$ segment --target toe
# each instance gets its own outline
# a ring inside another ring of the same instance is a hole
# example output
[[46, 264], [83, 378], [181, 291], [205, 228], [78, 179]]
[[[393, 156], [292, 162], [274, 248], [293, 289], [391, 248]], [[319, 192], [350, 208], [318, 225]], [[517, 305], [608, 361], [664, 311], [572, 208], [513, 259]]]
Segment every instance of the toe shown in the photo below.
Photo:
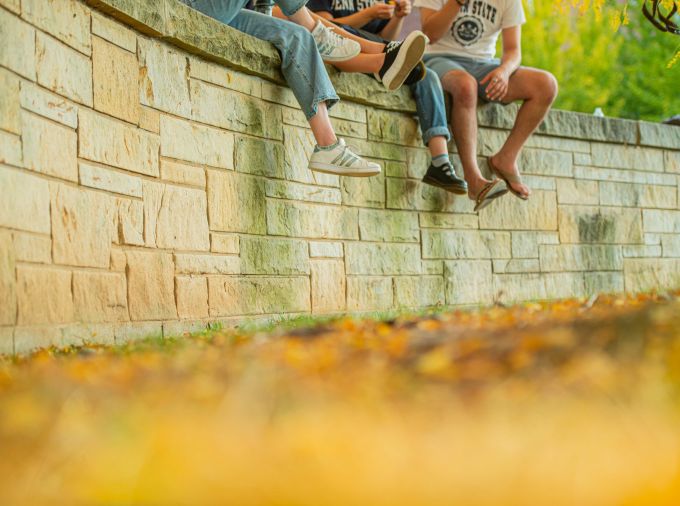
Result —
[[531, 194], [531, 192], [530, 188], [523, 184], [511, 184], [512, 188], [519, 194], [524, 198], [528, 198]]

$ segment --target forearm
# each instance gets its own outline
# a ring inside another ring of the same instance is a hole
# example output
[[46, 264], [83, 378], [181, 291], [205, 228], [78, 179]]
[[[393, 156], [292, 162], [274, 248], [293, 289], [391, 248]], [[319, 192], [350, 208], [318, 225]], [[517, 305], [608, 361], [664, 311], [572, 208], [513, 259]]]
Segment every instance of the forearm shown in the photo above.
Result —
[[334, 18], [333, 21], [337, 23], [346, 25], [351, 26], [355, 28], [360, 28], [371, 22], [373, 18], [370, 13], [365, 9], [345, 17], [338, 18]]
[[388, 23], [379, 34], [383, 39], [388, 40], [396, 40], [399, 36], [401, 32], [403, 26], [403, 22], [404, 18], [400, 18], [394, 17]]
[[432, 13], [422, 24], [423, 31], [432, 42], [436, 42], [450, 30], [454, 20], [460, 11], [460, 6], [456, 0], [449, 0], [447, 4], [440, 10]]
[[519, 67], [521, 63], [521, 51], [518, 47], [517, 49], [508, 50], [504, 50], [501, 60], [501, 66], [507, 70], [509, 74], [511, 74], [516, 71]]

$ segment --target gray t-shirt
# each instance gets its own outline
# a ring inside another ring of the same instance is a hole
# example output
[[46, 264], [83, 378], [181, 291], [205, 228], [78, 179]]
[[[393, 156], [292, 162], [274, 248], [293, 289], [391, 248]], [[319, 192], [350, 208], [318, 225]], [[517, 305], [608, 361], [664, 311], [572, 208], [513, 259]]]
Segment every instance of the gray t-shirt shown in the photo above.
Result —
[[[494, 58], [496, 51], [496, 43], [501, 30], [507, 28], [524, 24], [526, 20], [521, 0], [470, 0], [466, 5], [462, 6], [452, 25], [451, 30], [435, 43], [430, 44], [427, 49], [427, 54], [449, 54], [453, 55], [487, 59]], [[415, 0], [414, 6], [421, 8], [428, 8], [436, 11], [440, 10], [447, 4], [448, 0]]]

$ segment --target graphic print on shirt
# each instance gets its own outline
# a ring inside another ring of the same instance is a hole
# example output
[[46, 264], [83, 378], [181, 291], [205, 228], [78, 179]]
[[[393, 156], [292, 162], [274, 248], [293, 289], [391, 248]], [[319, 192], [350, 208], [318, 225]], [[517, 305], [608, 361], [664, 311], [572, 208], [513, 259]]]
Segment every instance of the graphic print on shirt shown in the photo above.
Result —
[[338, 11], [348, 11], [357, 12], [364, 9], [371, 7], [377, 1], [373, 0], [334, 0], [332, 6], [333, 10]]
[[451, 28], [451, 32], [454, 39], [463, 46], [469, 46], [474, 44], [481, 38], [484, 33], [484, 24], [482, 19], [488, 20], [494, 24], [497, 12], [497, 8], [481, 0], [475, 0], [461, 6], [459, 15]]
[[[355, 14], [372, 6], [377, 3], [382, 3], [382, 0], [305, 0], [308, 9], [314, 12], [327, 12], [334, 18], [344, 18]], [[373, 18], [362, 26], [356, 27], [374, 34], [379, 34], [386, 26], [390, 21], [389, 19]]]

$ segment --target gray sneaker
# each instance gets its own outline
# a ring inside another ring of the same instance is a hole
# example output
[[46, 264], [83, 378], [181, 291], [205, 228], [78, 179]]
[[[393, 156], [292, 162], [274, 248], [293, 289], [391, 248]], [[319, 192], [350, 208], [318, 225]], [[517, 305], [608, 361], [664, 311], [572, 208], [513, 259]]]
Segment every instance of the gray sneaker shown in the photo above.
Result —
[[332, 149], [320, 149], [317, 145], [310, 159], [309, 166], [309, 170], [344, 176], [365, 177], [377, 175], [381, 173], [381, 169], [380, 165], [366, 160], [355, 154], [345, 143], [344, 139], [339, 139], [337, 145]]
[[336, 61], [345, 61], [351, 59], [361, 53], [361, 45], [355, 41], [343, 37], [334, 32], [332, 29], [324, 25], [321, 21], [317, 21], [315, 28], [311, 33], [316, 43], [319, 52], [323, 60], [331, 62]]

